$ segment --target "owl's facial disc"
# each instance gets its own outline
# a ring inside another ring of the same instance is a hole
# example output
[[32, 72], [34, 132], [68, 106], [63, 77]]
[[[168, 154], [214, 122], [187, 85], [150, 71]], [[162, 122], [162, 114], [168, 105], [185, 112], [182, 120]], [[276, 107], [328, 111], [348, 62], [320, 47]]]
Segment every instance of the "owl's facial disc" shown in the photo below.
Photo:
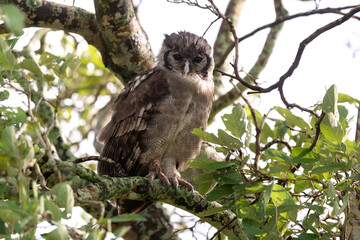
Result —
[[189, 67], [190, 63], [189, 60], [186, 60], [183, 71], [184, 72], [184, 76], [186, 77], [189, 71]]

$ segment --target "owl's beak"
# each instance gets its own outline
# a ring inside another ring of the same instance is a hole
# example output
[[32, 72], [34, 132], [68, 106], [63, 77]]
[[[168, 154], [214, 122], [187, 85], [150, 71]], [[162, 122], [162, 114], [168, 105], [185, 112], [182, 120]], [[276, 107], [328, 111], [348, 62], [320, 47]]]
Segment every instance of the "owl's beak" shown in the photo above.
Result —
[[190, 64], [188, 60], [186, 60], [184, 68], [184, 76], [188, 76], [187, 75], [189, 71], [189, 66]]

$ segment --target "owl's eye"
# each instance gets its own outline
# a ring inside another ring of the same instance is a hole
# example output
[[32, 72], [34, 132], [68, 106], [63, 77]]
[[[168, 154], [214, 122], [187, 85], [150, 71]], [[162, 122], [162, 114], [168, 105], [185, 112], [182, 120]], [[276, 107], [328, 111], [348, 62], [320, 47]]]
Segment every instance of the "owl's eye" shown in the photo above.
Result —
[[173, 58], [177, 61], [179, 61], [183, 58], [180, 53], [176, 52], [175, 53], [173, 56]]
[[201, 55], [197, 55], [193, 60], [195, 63], [199, 63], [203, 60], [202, 59]]

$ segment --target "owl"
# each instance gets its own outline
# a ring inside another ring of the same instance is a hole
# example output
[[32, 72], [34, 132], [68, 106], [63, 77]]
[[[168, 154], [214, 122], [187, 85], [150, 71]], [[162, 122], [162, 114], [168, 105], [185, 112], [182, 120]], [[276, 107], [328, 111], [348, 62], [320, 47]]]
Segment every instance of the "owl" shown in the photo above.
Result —
[[[180, 184], [192, 190], [191, 184], [181, 178], [179, 172], [185, 169], [187, 160], [199, 156], [202, 141], [200, 137], [192, 134], [194, 128], [206, 128], [214, 93], [213, 71], [214, 65], [210, 47], [204, 38], [188, 32], [182, 31], [165, 36], [160, 52], [157, 57], [157, 63], [155, 67], [140, 74], [128, 82], [114, 103], [112, 117], [110, 121], [98, 134], [97, 140], [104, 144], [101, 155], [105, 157], [110, 158], [119, 163], [129, 176], [144, 176], [148, 177], [152, 186], [154, 178], [159, 178], [167, 186], [172, 185], [176, 190]], [[151, 203], [129, 200], [117, 200], [119, 213], [131, 212], [136, 213], [147, 207]], [[98, 173], [101, 175], [118, 176], [116, 168], [109, 163], [98, 162]]]

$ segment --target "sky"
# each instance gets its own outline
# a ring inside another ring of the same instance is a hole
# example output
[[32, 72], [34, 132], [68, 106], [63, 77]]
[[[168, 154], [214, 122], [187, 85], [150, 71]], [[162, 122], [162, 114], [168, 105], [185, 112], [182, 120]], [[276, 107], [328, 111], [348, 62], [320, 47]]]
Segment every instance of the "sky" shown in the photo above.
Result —
[[[310, 108], [321, 101], [326, 91], [331, 85], [336, 84], [338, 92], [347, 94], [355, 98], [360, 99], [360, 57], [354, 54], [360, 47], [360, 22], [356, 20], [349, 21], [323, 34], [308, 45], [305, 50], [299, 66], [291, 77], [285, 81], [284, 90], [287, 99], [290, 103], [294, 102], [302, 106]], [[165, 34], [185, 30], [200, 35], [206, 30], [210, 22], [217, 19], [211, 12], [182, 4], [169, 3], [165, 0], [142, 0], [138, 14], [141, 24], [148, 36], [154, 53], [158, 53]], [[258, 82], [266, 86], [272, 85], [287, 71], [294, 59], [300, 42], [316, 30], [342, 16], [333, 14], [325, 14], [295, 19], [285, 23], [276, 43], [273, 54], [270, 59], [266, 68], [259, 77]], [[272, 0], [248, 0], [244, 7], [238, 24], [237, 35], [241, 37], [256, 28], [273, 21], [275, 17]], [[255, 62], [263, 46], [268, 30], [263, 30], [240, 44], [239, 59], [239, 65], [247, 72]], [[276, 90], [253, 100], [254, 107], [258, 109], [264, 114], [275, 105], [284, 107]], [[290, 15], [295, 13], [313, 10], [316, 6], [315, 1], [283, 0], [284, 5]], [[359, 0], [323, 0], [318, 2], [320, 8], [359, 4]], [[209, 30], [205, 36], [208, 42], [213, 46], [220, 24], [219, 20]], [[75, 5], [80, 6], [90, 11], [94, 11], [88, 0], [76, 0]], [[214, 0], [215, 4], [224, 12], [228, 1], [220, 0]], [[356, 117], [356, 109], [352, 108], [350, 114]], [[191, 239], [189, 233], [184, 233], [183, 238]], [[220, 125], [213, 125], [210, 129], [214, 130]], [[355, 121], [351, 122], [355, 128]], [[303, 115], [298, 110], [297, 114]], [[65, 3], [61, 0], [56, 2]], [[223, 113], [231, 110], [227, 109]], [[206, 227], [202, 230], [207, 231]]]

